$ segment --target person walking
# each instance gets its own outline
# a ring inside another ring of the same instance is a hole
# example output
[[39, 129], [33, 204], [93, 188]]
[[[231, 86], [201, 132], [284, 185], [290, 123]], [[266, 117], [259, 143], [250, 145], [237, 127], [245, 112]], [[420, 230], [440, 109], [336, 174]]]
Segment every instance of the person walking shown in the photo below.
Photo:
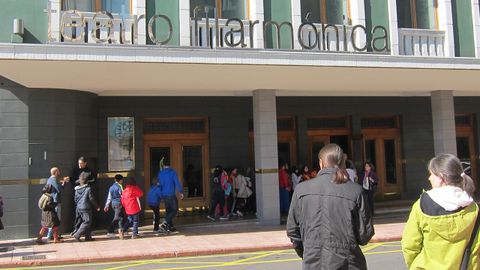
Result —
[[54, 243], [59, 243], [61, 242], [58, 235], [58, 230], [59, 220], [55, 209], [57, 205], [53, 198], [53, 191], [54, 187], [50, 184], [46, 184], [42, 190], [42, 195], [39, 200], [38, 206], [42, 210], [41, 221], [41, 228], [38, 234], [36, 241], [37, 244], [43, 244], [42, 238], [46, 232], [50, 229], [53, 231], [53, 239]]
[[366, 261], [359, 245], [366, 245], [374, 234], [372, 219], [367, 201], [366, 195], [360, 186], [350, 181], [346, 172], [343, 168], [343, 151], [337, 144], [328, 144], [319, 151], [319, 160], [320, 170], [315, 178], [298, 185], [294, 192], [287, 222], [287, 235], [291, 240], [298, 255], [303, 258], [302, 265], [304, 270], [335, 269], [367, 269]]
[[206, 217], [214, 222], [216, 219], [215, 211], [218, 204], [221, 210], [224, 208], [225, 200], [224, 192], [222, 188], [221, 179], [223, 171], [224, 171], [222, 166], [216, 166], [216, 167], [213, 174], [212, 185], [212, 191], [211, 202], [209, 210], [209, 215]]
[[285, 215], [289, 213], [290, 202], [291, 182], [289, 178], [289, 175], [287, 171], [288, 169], [288, 165], [287, 163], [283, 163], [280, 167], [279, 174], [279, 185], [280, 207], [280, 211], [281, 215]]
[[122, 204], [121, 203], [121, 197], [123, 190], [123, 185], [122, 187], [123, 180], [123, 176], [119, 174], [114, 176], [114, 183], [109, 187], [107, 198], [104, 209], [104, 212], [108, 212], [111, 206], [114, 212], [114, 216], [110, 225], [107, 232], [107, 237], [114, 238], [115, 236], [115, 229], [118, 229], [119, 238], [123, 240], [123, 217], [124, 217]]
[[[428, 168], [430, 174], [428, 179], [433, 189], [423, 192], [413, 206], [404, 230], [401, 243], [403, 254], [408, 269], [480, 269], [480, 239], [478, 231], [479, 215], [479, 208], [472, 198], [475, 188], [473, 180], [464, 173], [459, 159], [451, 154], [440, 154], [429, 161]], [[466, 248], [470, 244], [470, 249]]]
[[150, 209], [152, 209], [154, 222], [153, 232], [157, 233], [159, 231], [160, 213], [159, 208], [160, 210], [161, 194], [162, 196], [160, 187], [156, 178], [153, 178], [151, 184], [149, 192], [147, 197], [148, 201], [147, 202]]
[[80, 241], [80, 237], [84, 235], [86, 241], [93, 241], [91, 233], [91, 229], [93, 217], [92, 208], [99, 212], [100, 208], [97, 203], [88, 184], [88, 173], [81, 173], [78, 180], [79, 186], [75, 187], [76, 220], [76, 228], [73, 234], [76, 241]]
[[160, 226], [159, 230], [165, 233], [170, 232], [175, 232], [176, 230], [173, 223], [173, 218], [177, 215], [178, 211], [178, 206], [177, 191], [181, 200], [183, 199], [183, 187], [180, 182], [177, 174], [175, 170], [170, 167], [169, 160], [165, 158], [164, 163], [164, 168], [159, 172], [158, 176], [158, 180], [160, 187], [162, 200], [164, 201], [166, 210], [166, 215], [164, 221]]
[[362, 187], [366, 193], [368, 197], [368, 202], [373, 216], [374, 213], [374, 195], [377, 189], [378, 181], [378, 177], [374, 170], [375, 170], [373, 163], [369, 162], [365, 162], [364, 165], [364, 171], [359, 175], [358, 179], [359, 183]]
[[[138, 230], [139, 224], [139, 218], [141, 210], [141, 204], [139, 198], [143, 197], [143, 191], [138, 187], [134, 178], [130, 177], [127, 182], [125, 188], [122, 193], [121, 198], [121, 203], [124, 208], [127, 215], [127, 219], [123, 226], [123, 232], [126, 233], [131, 226], [132, 228], [132, 239], [139, 238], [139, 234]], [[123, 238], [123, 234], [122, 236], [119, 238]]]

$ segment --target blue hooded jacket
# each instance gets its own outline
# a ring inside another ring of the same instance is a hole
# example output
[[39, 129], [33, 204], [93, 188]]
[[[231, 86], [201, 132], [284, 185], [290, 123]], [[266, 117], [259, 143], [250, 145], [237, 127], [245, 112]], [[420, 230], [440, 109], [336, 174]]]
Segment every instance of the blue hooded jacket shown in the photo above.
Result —
[[165, 168], [159, 172], [158, 177], [158, 181], [160, 186], [161, 192], [162, 197], [175, 196], [177, 190], [179, 193], [183, 193], [183, 186], [181, 185], [176, 172], [172, 168], [168, 167]]
[[150, 187], [150, 190], [148, 194], [147, 199], [148, 206], [159, 207], [161, 199], [161, 190], [159, 185], [154, 185]]

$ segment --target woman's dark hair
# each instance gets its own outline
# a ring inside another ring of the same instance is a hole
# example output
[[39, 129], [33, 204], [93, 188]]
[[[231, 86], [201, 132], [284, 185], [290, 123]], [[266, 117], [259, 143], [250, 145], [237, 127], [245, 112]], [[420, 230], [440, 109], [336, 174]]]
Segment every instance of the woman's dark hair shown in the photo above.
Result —
[[300, 174], [299, 173], [297, 166], [293, 165], [291, 168], [291, 173], [294, 173], [296, 175]]
[[354, 164], [352, 160], [346, 160], [345, 163], [347, 169], [351, 169], [354, 170], [356, 169]]
[[46, 184], [42, 189], [42, 193], [52, 193], [53, 189], [52, 185], [48, 184]]
[[[301, 169], [300, 173], [303, 174], [305, 173], [305, 168], [309, 169], [308, 168], [308, 164], [307, 166], [306, 164], [302, 166]], [[306, 171], [309, 172], [309, 171], [310, 170]]]
[[320, 151], [318, 157], [323, 163], [324, 168], [337, 168], [336, 172], [333, 178], [333, 182], [339, 184], [345, 183], [349, 181], [348, 175], [345, 168], [345, 159], [343, 151], [339, 145], [331, 143], [324, 146]]
[[371, 171], [375, 171], [375, 167], [373, 163], [369, 161], [368, 161], [363, 164], [365, 165], [369, 165], [371, 167]]
[[215, 177], [221, 178], [220, 177], [223, 171], [224, 170], [222, 166], [218, 165], [215, 168], [213, 175]]
[[134, 177], [130, 177], [126, 182], [126, 185], [136, 186], [136, 181]]
[[430, 160], [428, 166], [428, 170], [435, 175], [439, 177], [443, 180], [449, 185], [459, 187], [472, 196], [475, 190], [475, 185], [473, 181], [469, 176], [464, 173], [463, 168], [459, 159], [455, 155], [449, 154], [440, 154]]

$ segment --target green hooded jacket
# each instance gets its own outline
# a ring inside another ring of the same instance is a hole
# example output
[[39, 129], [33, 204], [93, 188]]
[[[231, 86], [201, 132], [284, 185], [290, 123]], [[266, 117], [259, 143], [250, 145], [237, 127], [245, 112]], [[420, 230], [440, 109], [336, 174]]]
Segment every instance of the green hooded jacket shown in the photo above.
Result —
[[[420, 198], [413, 206], [408, 220], [403, 233], [402, 242], [402, 249], [406, 264], [411, 269], [459, 269], [461, 264], [464, 251], [471, 237], [472, 232], [478, 213], [478, 207], [476, 203], [472, 203], [468, 206], [461, 210], [452, 214], [433, 216], [425, 214], [422, 210], [420, 204]], [[472, 247], [472, 252], [468, 266], [468, 270], [475, 270], [480, 269], [480, 238], [478, 232]]]

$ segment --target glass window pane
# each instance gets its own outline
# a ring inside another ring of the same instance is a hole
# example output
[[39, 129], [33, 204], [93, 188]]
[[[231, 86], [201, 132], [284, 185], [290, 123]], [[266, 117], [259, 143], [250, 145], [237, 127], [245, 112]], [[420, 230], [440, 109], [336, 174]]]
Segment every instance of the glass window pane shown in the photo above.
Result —
[[347, 18], [347, 14], [346, 10], [347, 6], [346, 3], [344, 6], [344, 0], [324, 0], [326, 1], [327, 23], [330, 24], [346, 24]]
[[222, 0], [222, 18], [228, 19], [235, 18], [240, 19], [244, 19], [246, 18], [245, 14], [246, 8], [245, 4], [245, 0]]
[[102, 9], [111, 13], [114, 13], [119, 14], [122, 16], [126, 16], [130, 14], [130, 0], [102, 0]]
[[308, 18], [308, 22], [313, 23], [320, 23], [320, 1], [318, 0], [301, 0], [301, 10], [302, 22], [306, 22]]
[[95, 11], [95, 5], [94, 1], [96, 0], [65, 0], [63, 3], [63, 9], [66, 10], [75, 10], [87, 12], [91, 12]]
[[188, 187], [184, 188], [185, 192], [186, 192], [185, 197], [203, 197], [203, 175], [202, 146], [198, 145], [199, 146], [183, 146], [183, 166], [184, 172], [183, 171], [184, 184]]
[[214, 18], [214, 8], [216, 7], [216, 3], [215, 0], [190, 0], [190, 16], [193, 17], [197, 17], [202, 18], [206, 17], [205, 8], [208, 7], [208, 17], [210, 18]]
[[319, 169], [319, 162], [318, 155], [320, 150], [325, 146], [324, 142], [312, 142], [311, 156], [312, 164], [311, 168], [314, 170], [318, 171]]
[[435, 13], [434, 0], [416, 0], [416, 12], [417, 28], [422, 29], [434, 29], [436, 28], [435, 21]]
[[397, 13], [398, 25], [399, 28], [412, 28], [411, 14], [410, 1], [411, 0], [396, 0]]
[[150, 177], [153, 178], [148, 180], [156, 179], [160, 170], [161, 162], [162, 158], [166, 158], [171, 160], [171, 154], [170, 147], [154, 147], [150, 148]]
[[384, 141], [385, 163], [386, 169], [385, 167], [386, 173], [386, 182], [392, 184], [396, 184], [397, 182], [396, 161], [395, 144], [395, 140], [391, 139]]
[[457, 155], [461, 162], [464, 170], [466, 174], [471, 175], [471, 171], [470, 167], [471, 163], [470, 156], [470, 151], [469, 138], [467, 137], [459, 137], [456, 139], [457, 147]]
[[371, 162], [376, 168], [377, 166], [376, 159], [376, 155], [375, 140], [366, 140], [365, 143], [365, 161], [367, 162]]

